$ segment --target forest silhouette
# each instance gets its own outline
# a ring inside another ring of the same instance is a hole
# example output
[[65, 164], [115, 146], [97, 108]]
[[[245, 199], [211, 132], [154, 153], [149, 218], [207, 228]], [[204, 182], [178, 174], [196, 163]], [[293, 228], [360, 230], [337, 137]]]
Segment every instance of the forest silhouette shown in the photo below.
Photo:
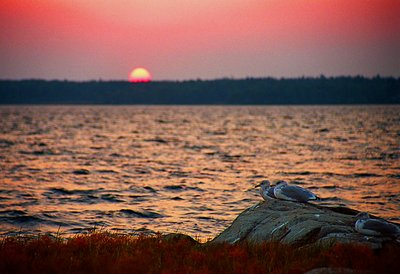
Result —
[[220, 105], [266, 105], [271, 104], [275, 105], [290, 104], [400, 104], [400, 78], [386, 77], [377, 76], [372, 78], [368, 78], [360, 76], [326, 77], [322, 75], [315, 78], [294, 78], [290, 79], [262, 78], [230, 79], [173, 81], [156, 81], [148, 83], [132, 83], [125, 81], [88, 81], [84, 82], [51, 80], [0, 80], [0, 104], [155, 104]]

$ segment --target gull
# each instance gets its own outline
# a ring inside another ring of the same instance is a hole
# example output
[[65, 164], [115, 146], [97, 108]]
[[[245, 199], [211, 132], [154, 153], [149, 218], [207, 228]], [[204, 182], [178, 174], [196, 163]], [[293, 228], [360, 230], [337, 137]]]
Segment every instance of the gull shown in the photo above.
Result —
[[275, 186], [273, 192], [274, 190], [274, 196], [279, 199], [284, 200], [298, 202], [303, 202], [301, 203], [307, 202], [310, 200], [318, 200], [317, 196], [310, 191], [301, 187], [293, 185], [288, 185], [288, 183], [283, 181], [282, 181]]
[[382, 219], [376, 219], [370, 218], [369, 214], [365, 212], [362, 212], [356, 215], [358, 219], [355, 224], [355, 230], [360, 233], [364, 235], [373, 236], [388, 236], [396, 238], [400, 236], [400, 230], [399, 226], [388, 222]]
[[[264, 200], [275, 199], [276, 199], [275, 195], [274, 194], [274, 186], [271, 186], [271, 184], [269, 180], [263, 180], [260, 184], [260, 193]], [[275, 183], [276, 185], [282, 183], [287, 183], [284, 181], [280, 180]]]
[[260, 185], [260, 193], [264, 200], [273, 199], [275, 198], [274, 193], [274, 187], [271, 186], [270, 181], [266, 180], [263, 180]]

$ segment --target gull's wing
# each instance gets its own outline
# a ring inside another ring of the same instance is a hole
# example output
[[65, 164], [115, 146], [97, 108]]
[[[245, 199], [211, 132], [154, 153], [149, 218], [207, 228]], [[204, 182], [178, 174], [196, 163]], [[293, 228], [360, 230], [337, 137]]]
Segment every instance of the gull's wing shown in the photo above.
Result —
[[382, 220], [376, 219], [368, 219], [363, 223], [363, 227], [364, 229], [373, 230], [381, 233], [385, 235], [392, 235], [399, 234], [400, 232], [400, 231], [399, 227], [395, 225]]
[[269, 187], [267, 193], [268, 196], [274, 198], [276, 198], [274, 194], [274, 187]]
[[311, 192], [303, 188], [296, 186], [286, 186], [281, 189], [281, 193], [285, 196], [297, 201], [302, 202], [306, 202], [311, 199], [316, 199], [316, 196]]

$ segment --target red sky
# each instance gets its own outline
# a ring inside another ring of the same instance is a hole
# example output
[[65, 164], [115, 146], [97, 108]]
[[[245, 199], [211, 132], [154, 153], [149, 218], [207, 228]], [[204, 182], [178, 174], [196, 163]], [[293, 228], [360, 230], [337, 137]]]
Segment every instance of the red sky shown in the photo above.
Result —
[[286, 77], [326, 75], [367, 75], [400, 76], [400, 0], [152, 0], [2, 0], [0, 7], [0, 79], [15, 79], [34, 78], [79, 80], [104, 79], [127, 79], [130, 70], [135, 67], [145, 67], [151, 72], [154, 80], [234, 77], [239, 78], [250, 76], [257, 77], [263, 76]]

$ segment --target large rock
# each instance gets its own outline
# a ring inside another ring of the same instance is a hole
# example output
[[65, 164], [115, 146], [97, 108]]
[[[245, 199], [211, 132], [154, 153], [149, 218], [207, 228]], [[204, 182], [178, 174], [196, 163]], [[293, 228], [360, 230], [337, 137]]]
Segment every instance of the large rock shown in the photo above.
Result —
[[246, 241], [258, 243], [265, 241], [277, 241], [287, 244], [292, 244], [300, 246], [315, 243], [327, 244], [335, 242], [350, 243], [360, 243], [369, 245], [373, 248], [381, 248], [384, 241], [391, 241], [391, 238], [377, 237], [367, 237], [358, 233], [354, 230], [355, 216], [358, 212], [347, 208], [332, 208], [319, 206], [315, 204], [304, 204], [287, 201], [270, 199], [270, 201], [263, 202], [249, 208], [240, 214], [232, 224], [212, 241], [216, 243], [221, 242], [236, 243], [242, 241]]

